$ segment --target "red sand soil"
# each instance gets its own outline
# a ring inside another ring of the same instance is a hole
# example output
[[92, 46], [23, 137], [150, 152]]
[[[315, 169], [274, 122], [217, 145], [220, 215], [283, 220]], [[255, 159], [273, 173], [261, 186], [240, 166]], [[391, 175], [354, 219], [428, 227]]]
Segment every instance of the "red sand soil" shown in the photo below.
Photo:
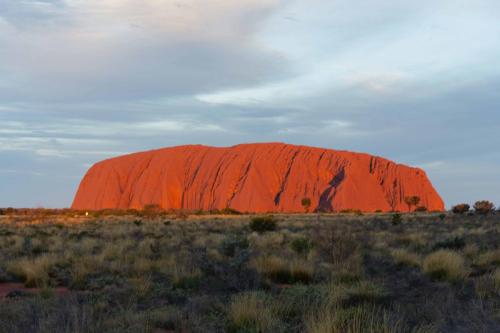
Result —
[[[37, 294], [40, 290], [41, 289], [33, 288], [27, 288], [21, 283], [0, 283], [0, 299], [5, 297], [10, 293], [14, 291], [19, 291], [28, 292], [33, 294]], [[66, 288], [63, 287], [53, 288], [55, 294], [59, 295], [63, 295], [68, 293], [70, 291]]]
[[243, 212], [304, 212], [301, 200], [306, 197], [311, 199], [311, 210], [338, 211], [349, 209], [358, 209], [364, 211], [409, 211], [404, 201], [405, 196], [417, 196], [421, 198], [420, 206], [424, 206], [429, 210], [444, 210], [444, 204], [423, 170], [395, 163], [380, 157], [359, 153], [276, 143], [246, 144], [223, 148], [198, 145], [181, 146], [136, 153], [98, 162], [87, 173], [81, 183], [71, 208], [84, 210], [113, 209], [141, 209], [148, 204], [157, 204], [166, 209], [209, 210], [231, 208]]

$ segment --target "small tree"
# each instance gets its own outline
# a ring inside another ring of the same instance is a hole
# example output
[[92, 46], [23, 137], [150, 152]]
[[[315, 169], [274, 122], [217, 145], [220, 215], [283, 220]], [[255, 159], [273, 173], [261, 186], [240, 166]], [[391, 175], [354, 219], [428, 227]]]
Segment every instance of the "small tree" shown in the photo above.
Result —
[[452, 212], [456, 214], [461, 214], [461, 215], [465, 213], [469, 212], [470, 208], [470, 205], [465, 203], [461, 203], [463, 204], [458, 204], [452, 207]]
[[417, 206], [420, 202], [420, 197], [416, 196], [407, 196], [409, 197], [405, 197], [404, 201], [408, 206], [408, 210], [411, 211], [413, 206]]
[[474, 209], [477, 214], [485, 215], [490, 213], [494, 211], [495, 207], [493, 203], [489, 201], [485, 200], [481, 200], [483, 201], [477, 201], [474, 205]]
[[310, 205], [311, 207], [311, 199], [306, 197], [301, 200], [301, 204], [304, 208], [305, 212], [308, 213], [309, 211]]

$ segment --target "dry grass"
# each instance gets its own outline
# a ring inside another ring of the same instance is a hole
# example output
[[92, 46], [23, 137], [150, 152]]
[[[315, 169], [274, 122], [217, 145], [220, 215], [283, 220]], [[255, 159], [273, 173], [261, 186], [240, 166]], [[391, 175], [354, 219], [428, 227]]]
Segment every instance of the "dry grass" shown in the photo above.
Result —
[[346, 308], [325, 306], [319, 310], [307, 316], [305, 324], [307, 333], [359, 333], [363, 332], [392, 333], [401, 332], [401, 325], [397, 322], [391, 322], [387, 312], [379, 308], [368, 305], [363, 305], [345, 309]]
[[249, 292], [236, 295], [232, 298], [228, 311], [230, 319], [232, 323], [233, 329], [242, 331], [271, 332], [275, 332], [279, 325], [279, 321], [276, 316], [276, 306], [264, 294], [256, 292]]
[[[31, 225], [25, 216], [10, 224], [0, 224], [0, 282], [21, 282], [43, 288], [42, 297], [24, 297], [0, 302], [0, 331], [11, 332], [37, 331], [28, 323], [39, 323], [45, 331], [144, 332], [165, 331], [188, 332], [413, 332], [451, 332], [459, 326], [465, 331], [493, 332], [498, 319], [495, 315], [500, 301], [500, 254], [495, 236], [500, 229], [497, 214], [480, 219], [463, 216], [440, 223], [437, 214], [409, 214], [400, 225], [392, 225], [390, 213], [358, 216], [351, 214], [326, 214], [317, 219], [316, 215], [278, 215], [277, 230], [260, 234], [251, 232], [248, 226], [252, 216], [194, 216], [185, 221], [167, 215], [152, 219], [134, 216], [108, 216], [97, 219], [74, 218], [82, 224], [69, 224], [57, 217], [45, 222], [37, 217], [37, 225]], [[61, 296], [52, 286], [70, 287], [69, 296]], [[466, 282], [450, 286], [438, 280]], [[463, 246], [452, 240], [456, 236], [463, 240]], [[409, 270], [399, 265], [423, 268]], [[469, 264], [473, 274], [467, 275]], [[426, 273], [437, 280], [428, 280]], [[309, 251], [301, 251], [306, 244]]]
[[483, 267], [488, 267], [492, 265], [500, 265], [500, 249], [495, 249], [497, 250], [491, 250], [480, 254], [475, 262], [478, 266]]
[[468, 274], [463, 257], [459, 253], [448, 250], [439, 250], [430, 254], [424, 259], [422, 267], [424, 272], [434, 279], [451, 281], [452, 282], [456, 282], [464, 280]]
[[475, 280], [474, 286], [477, 293], [479, 297], [483, 298], [496, 297], [500, 296], [500, 269], [496, 269], [495, 271], [489, 274], [482, 276]]
[[260, 275], [273, 281], [279, 283], [293, 283], [298, 282], [307, 283], [313, 278], [314, 272], [314, 265], [310, 262], [302, 259], [286, 260], [280, 257], [270, 255], [272, 256], [264, 256], [258, 257], [253, 261], [252, 265]]
[[404, 249], [396, 249], [391, 251], [391, 254], [396, 264], [401, 265], [409, 266], [410, 267], [419, 267], [421, 263], [421, 259], [419, 255], [415, 253], [410, 252]]
[[57, 262], [57, 258], [51, 255], [43, 255], [33, 259], [23, 258], [10, 262], [7, 266], [7, 271], [23, 280], [26, 287], [46, 287], [49, 282], [49, 271]]

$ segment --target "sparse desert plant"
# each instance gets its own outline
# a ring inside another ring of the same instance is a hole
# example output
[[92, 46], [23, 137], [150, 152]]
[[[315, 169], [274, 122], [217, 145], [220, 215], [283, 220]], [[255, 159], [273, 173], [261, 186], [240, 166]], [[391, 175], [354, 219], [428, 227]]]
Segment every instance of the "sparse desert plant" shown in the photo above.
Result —
[[452, 207], [452, 212], [456, 214], [460, 214], [461, 215], [466, 213], [469, 212], [470, 208], [470, 205], [465, 203], [461, 203], [463, 204], [458, 204]]
[[313, 246], [313, 245], [310, 239], [304, 237], [300, 237], [293, 240], [290, 245], [291, 247], [296, 253], [305, 257], [307, 257]]
[[276, 219], [272, 216], [259, 216], [261, 217], [256, 217], [252, 218], [252, 219], [249, 226], [251, 230], [260, 233], [277, 230], [276, 229], [277, 225]]
[[474, 209], [476, 213], [482, 215], [486, 215], [493, 212], [495, 208], [494, 204], [492, 202], [485, 200], [481, 200], [483, 201], [477, 201], [474, 205]]
[[396, 264], [401, 265], [412, 267], [419, 267], [420, 265], [421, 260], [419, 255], [415, 253], [409, 252], [407, 250], [403, 249], [397, 249], [390, 252]]
[[321, 230], [318, 230], [315, 237], [314, 242], [320, 252], [327, 258], [330, 263], [335, 264], [341, 263], [343, 262], [352, 255], [356, 253], [360, 245], [353, 234], [349, 231], [343, 230], [335, 226], [329, 226]]
[[448, 250], [439, 250], [428, 255], [423, 262], [423, 271], [433, 279], [450, 281], [453, 282], [463, 281], [468, 275], [464, 260], [460, 254], [456, 252]]

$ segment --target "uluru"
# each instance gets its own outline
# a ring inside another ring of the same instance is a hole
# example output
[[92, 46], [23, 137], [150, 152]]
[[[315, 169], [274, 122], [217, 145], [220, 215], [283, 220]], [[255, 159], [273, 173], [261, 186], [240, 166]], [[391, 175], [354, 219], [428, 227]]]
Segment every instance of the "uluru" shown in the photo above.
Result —
[[407, 211], [411, 209], [403, 200], [409, 196], [419, 196], [419, 205], [431, 211], [444, 210], [444, 203], [423, 170], [395, 163], [386, 159], [367, 154], [279, 143], [259, 143], [255, 144], [242, 144], [230, 147], [213, 147], [201, 145], [187, 145], [140, 152], [108, 159], [97, 163], [90, 168], [82, 180], [72, 205], [73, 209], [89, 210], [112, 209], [141, 209], [154, 203], [164, 209], [213, 210], [229, 208], [243, 212], [303, 212], [302, 200], [307, 197], [311, 203], [311, 210], [331, 212], [344, 210], [379, 211]]

